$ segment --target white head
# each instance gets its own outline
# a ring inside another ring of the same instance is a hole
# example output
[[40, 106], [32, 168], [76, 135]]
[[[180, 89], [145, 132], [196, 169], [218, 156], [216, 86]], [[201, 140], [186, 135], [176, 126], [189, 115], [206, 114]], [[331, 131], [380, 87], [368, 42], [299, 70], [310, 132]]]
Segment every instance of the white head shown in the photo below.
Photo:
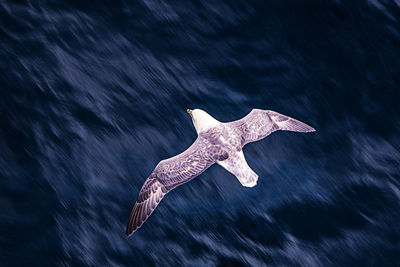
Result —
[[193, 123], [197, 133], [199, 134], [199, 133], [207, 130], [211, 128], [219, 125], [220, 123], [219, 121], [215, 119], [210, 115], [206, 112], [200, 109], [195, 109], [193, 110], [187, 109], [187, 113], [191, 116], [192, 120]]

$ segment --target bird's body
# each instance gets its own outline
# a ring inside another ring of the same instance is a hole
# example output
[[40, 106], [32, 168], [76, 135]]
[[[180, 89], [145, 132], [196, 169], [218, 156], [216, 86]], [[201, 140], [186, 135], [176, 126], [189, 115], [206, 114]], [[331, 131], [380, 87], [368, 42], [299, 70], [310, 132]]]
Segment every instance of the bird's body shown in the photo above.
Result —
[[231, 173], [236, 176], [242, 185], [248, 187], [252, 187], [256, 185], [258, 176], [248, 165], [245, 159], [242, 149], [245, 144], [259, 140], [267, 136], [271, 133], [277, 130], [286, 130], [300, 132], [310, 132], [315, 131], [313, 128], [299, 121], [273, 111], [266, 110], [254, 109], [246, 116], [240, 120], [229, 122], [219, 122], [203, 110], [196, 109], [188, 112], [192, 118], [198, 136], [194, 143], [185, 151], [171, 158], [160, 161], [143, 185], [138, 198], [132, 210], [129, 220], [126, 232], [127, 236], [131, 235], [148, 218], [167, 192], [180, 185], [187, 182], [200, 174], [213, 164], [216, 163], [223, 167]]

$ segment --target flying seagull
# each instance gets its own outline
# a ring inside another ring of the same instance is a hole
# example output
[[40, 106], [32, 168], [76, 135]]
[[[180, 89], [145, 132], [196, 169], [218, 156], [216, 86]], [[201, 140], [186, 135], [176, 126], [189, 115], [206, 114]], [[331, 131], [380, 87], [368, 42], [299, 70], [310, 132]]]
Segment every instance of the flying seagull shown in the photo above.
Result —
[[285, 115], [269, 110], [254, 109], [247, 115], [243, 118], [232, 122], [220, 122], [204, 111], [200, 109], [196, 109], [192, 110], [188, 109], [187, 111], [191, 117], [198, 136], [192, 145], [185, 151], [173, 157], [160, 161], [153, 171], [147, 179], [141, 189], [137, 200], [131, 212], [126, 231], [128, 237], [136, 231], [146, 220], [150, 216], [161, 200], [167, 193], [176, 187], [189, 181], [199, 175], [212, 165], [216, 163], [223, 167], [235, 176], [244, 187], [252, 187], [256, 185], [259, 176], [249, 167], [245, 159], [242, 149], [247, 143], [257, 141], [267, 136], [275, 131], [280, 130], [299, 132], [313, 132], [316, 130], [306, 124]]

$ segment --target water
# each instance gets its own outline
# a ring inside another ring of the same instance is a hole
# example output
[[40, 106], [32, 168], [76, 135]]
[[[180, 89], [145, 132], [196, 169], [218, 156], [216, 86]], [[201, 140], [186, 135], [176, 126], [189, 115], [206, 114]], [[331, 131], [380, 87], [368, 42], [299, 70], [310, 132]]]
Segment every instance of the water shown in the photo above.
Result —
[[[400, 264], [400, 116], [399, 112], [400, 62], [400, 2], [396, 0], [354, 1], [283, 1], [135, 1], [4, 1], [0, 3], [1, 58], [0, 121], [0, 266], [62, 265], [92, 266], [103, 265], [182, 265], [357, 266], [395, 266]], [[144, 225], [128, 240], [124, 233], [130, 211], [144, 181], [159, 161], [185, 150], [197, 136], [186, 112], [186, 108], [202, 108], [223, 122], [238, 119], [254, 108], [272, 109], [304, 121], [318, 130], [312, 134], [278, 132], [259, 142], [250, 144], [244, 148], [247, 161], [260, 177], [255, 188], [245, 188], [230, 174], [218, 166], [213, 166], [199, 177], [169, 193]]]

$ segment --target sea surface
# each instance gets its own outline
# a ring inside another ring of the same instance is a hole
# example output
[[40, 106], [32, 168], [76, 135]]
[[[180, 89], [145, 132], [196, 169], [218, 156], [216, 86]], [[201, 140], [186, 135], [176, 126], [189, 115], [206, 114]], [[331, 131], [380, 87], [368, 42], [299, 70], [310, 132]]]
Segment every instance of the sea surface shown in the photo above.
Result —
[[[348, 266], [400, 266], [400, 0], [345, 0], [143, 1], [14, 1], [2, 0], [0, 7], [0, 266]], [[260, 176], [255, 188], [244, 188], [235, 177], [216, 164], [195, 179], [167, 194], [153, 214], [133, 236], [126, 238], [125, 229], [131, 209], [145, 180], [159, 161], [184, 151], [197, 137], [186, 108], [202, 108], [221, 121], [239, 120], [254, 108], [274, 110], [305, 122], [316, 129], [316, 133], [275, 132], [264, 140], [245, 146], [244, 153], [249, 165]]]

